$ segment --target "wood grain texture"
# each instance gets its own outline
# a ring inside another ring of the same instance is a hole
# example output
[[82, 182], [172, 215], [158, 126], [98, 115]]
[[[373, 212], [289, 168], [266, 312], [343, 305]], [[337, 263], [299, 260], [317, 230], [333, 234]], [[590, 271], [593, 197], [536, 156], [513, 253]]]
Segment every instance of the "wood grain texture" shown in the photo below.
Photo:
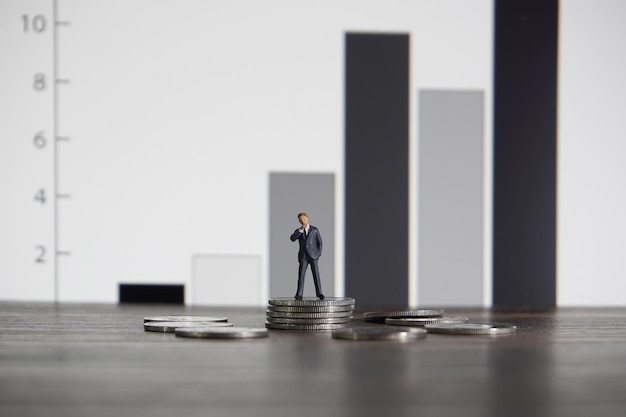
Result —
[[[518, 332], [512, 336], [451, 336], [430, 334], [424, 339], [413, 343], [357, 342], [331, 339], [329, 332], [271, 331], [270, 338], [244, 341], [196, 340], [143, 331], [143, 316], [153, 315], [188, 314], [226, 315], [232, 323], [262, 326], [265, 315], [264, 309], [197, 308], [147, 305], [91, 305], [23, 303], [0, 302], [0, 416], [8, 416], [272, 416], [569, 416], [621, 416], [626, 408], [626, 324], [626, 308], [530, 310], [447, 309], [446, 314], [468, 316], [473, 320], [517, 324]], [[372, 326], [361, 319], [364, 310], [357, 310], [352, 326]]]

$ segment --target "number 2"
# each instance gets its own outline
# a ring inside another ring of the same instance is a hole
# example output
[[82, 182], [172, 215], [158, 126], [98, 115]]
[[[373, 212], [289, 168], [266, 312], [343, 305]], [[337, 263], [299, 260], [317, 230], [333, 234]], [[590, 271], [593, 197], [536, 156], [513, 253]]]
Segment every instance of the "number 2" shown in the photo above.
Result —
[[45, 246], [41, 245], [38, 245], [35, 247], [38, 252], [38, 254], [36, 258], [35, 259], [35, 263], [45, 263], [45, 258], [46, 250]]

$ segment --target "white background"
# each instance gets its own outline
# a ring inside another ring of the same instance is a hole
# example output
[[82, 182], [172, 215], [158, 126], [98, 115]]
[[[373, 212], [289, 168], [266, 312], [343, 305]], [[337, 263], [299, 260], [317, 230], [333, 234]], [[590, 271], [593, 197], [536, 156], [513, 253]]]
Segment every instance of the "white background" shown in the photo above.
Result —
[[[69, 85], [59, 85], [57, 134], [72, 139], [58, 144], [58, 192], [72, 196], [58, 201], [58, 231], [54, 232], [53, 88], [35, 92], [32, 85], [35, 72], [53, 77], [52, 0], [4, 0], [0, 5], [0, 51], [2, 58], [0, 92], [0, 299], [49, 300], [55, 299], [54, 244], [72, 255], [59, 257], [57, 286], [58, 301], [116, 302], [118, 282], [183, 283], [189, 289], [193, 254], [261, 256], [263, 288], [267, 288], [268, 230], [268, 177], [270, 171], [334, 172], [336, 176], [336, 294], [343, 292], [343, 43], [345, 31], [398, 32], [411, 34], [411, 229], [410, 302], [417, 300], [417, 180], [416, 137], [417, 91], [422, 88], [484, 90], [486, 101], [485, 161], [491, 160], [491, 113], [493, 3], [485, 0], [406, 1], [283, 1], [58, 0], [58, 18], [72, 24], [58, 28], [58, 77], [71, 80]], [[625, 5], [620, 1], [561, 0], [560, 35], [559, 126], [558, 299], [559, 305], [594, 305], [623, 304], [625, 265], [620, 261], [626, 229], [624, 187], [626, 176], [622, 119], [626, 109]], [[491, 302], [490, 165], [485, 165], [485, 270], [484, 303]], [[24, 32], [23, 15], [45, 15], [48, 25], [43, 33]], [[33, 135], [43, 130], [50, 140], [43, 150], [33, 147]], [[46, 189], [49, 198], [43, 206], [32, 199], [40, 188]], [[45, 263], [36, 263], [37, 244], [46, 247]]]
[[626, 3], [619, 0], [586, 1], [582, 0], [561, 0], [559, 91], [558, 240], [558, 305], [626, 305], [626, 239], [626, 130], [625, 126], [626, 102]]

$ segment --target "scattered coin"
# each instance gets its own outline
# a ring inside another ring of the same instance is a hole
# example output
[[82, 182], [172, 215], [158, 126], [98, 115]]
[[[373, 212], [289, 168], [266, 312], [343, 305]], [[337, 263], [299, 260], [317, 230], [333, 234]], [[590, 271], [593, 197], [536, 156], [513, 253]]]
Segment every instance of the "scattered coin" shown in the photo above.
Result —
[[422, 317], [439, 317], [443, 316], [444, 312], [443, 310], [409, 310], [405, 311], [390, 311], [382, 312], [384, 311], [368, 312], [364, 313], [364, 320], [368, 322], [384, 323], [386, 318], [399, 318]]
[[495, 324], [460, 323], [462, 324], [431, 324], [424, 326], [429, 333], [436, 333], [456, 335], [491, 335], [510, 334], [516, 332], [516, 326]]
[[281, 330], [306, 330], [310, 331], [327, 330], [331, 330], [336, 329], [343, 328], [349, 325], [349, 323], [323, 324], [286, 324], [266, 322], [265, 324], [266, 328], [270, 329]]
[[377, 327], [357, 327], [355, 328], [348, 328], [332, 331], [332, 338], [360, 341], [378, 340], [379, 341], [394, 341], [401, 342], [412, 341], [426, 337], [427, 331], [421, 328]]
[[347, 323], [352, 319], [352, 315], [347, 317], [329, 318], [292, 318], [270, 317], [267, 318], [267, 322], [274, 324], [328, 324]]
[[294, 312], [273, 311], [268, 309], [266, 312], [267, 317], [272, 318], [284, 318], [305, 319], [328, 318], [340, 318], [347, 317], [352, 318], [353, 311], [351, 310], [339, 312]]
[[269, 299], [269, 305], [282, 306], [320, 306], [318, 307], [327, 306], [353, 306], [355, 302], [354, 298], [344, 297], [327, 297], [322, 300], [312, 297], [308, 297], [298, 300], [292, 297], [280, 297], [276, 298]]
[[384, 323], [389, 325], [404, 326], [409, 326], [422, 327], [428, 324], [453, 324], [464, 323], [468, 321], [469, 319], [465, 317], [411, 317], [407, 318], [386, 318]]
[[154, 321], [150, 322], [144, 322], [144, 330], [149, 331], [157, 332], [174, 333], [176, 328], [191, 327], [213, 327], [211, 328], [220, 327], [231, 327], [234, 325], [230, 323], [220, 322], [192, 322], [188, 321], [172, 322], [165, 322]]
[[236, 339], [259, 338], [268, 336], [268, 330], [264, 328], [240, 327], [231, 327], [227, 328], [223, 327], [205, 327], [201, 326], [197, 327], [177, 328], [175, 332], [176, 336], [194, 338], [221, 339]]
[[193, 322], [226, 322], [228, 319], [225, 317], [198, 316], [192, 315], [171, 315], [169, 316], [154, 316], [144, 317], [144, 322], [151, 322], [158, 321], [163, 322], [167, 321], [172, 322], [182, 322], [186, 321]]

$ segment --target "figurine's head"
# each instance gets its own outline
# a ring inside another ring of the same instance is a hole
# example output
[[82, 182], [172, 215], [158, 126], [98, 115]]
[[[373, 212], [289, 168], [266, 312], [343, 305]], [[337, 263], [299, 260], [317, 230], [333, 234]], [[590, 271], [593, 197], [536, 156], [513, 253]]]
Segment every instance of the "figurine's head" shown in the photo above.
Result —
[[308, 217], [307, 213], [303, 212], [302, 212], [298, 214], [298, 219], [301, 225], [306, 226], [308, 223]]

